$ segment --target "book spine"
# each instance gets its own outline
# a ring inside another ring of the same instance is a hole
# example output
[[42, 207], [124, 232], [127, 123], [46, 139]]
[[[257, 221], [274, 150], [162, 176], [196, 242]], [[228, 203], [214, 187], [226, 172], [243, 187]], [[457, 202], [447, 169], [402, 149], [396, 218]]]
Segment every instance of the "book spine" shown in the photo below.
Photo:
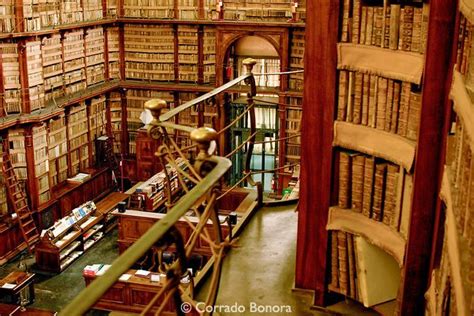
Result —
[[385, 128], [385, 123], [387, 96], [388, 80], [384, 78], [378, 76], [377, 104], [376, 115], [376, 128], [382, 130], [386, 129]]
[[352, 27], [352, 40], [351, 38], [352, 43], [357, 44], [359, 43], [360, 37], [360, 32], [361, 12], [361, 0], [353, 0], [353, 6]]
[[387, 96], [385, 114], [385, 131], [390, 132], [391, 122], [393, 114], [392, 112], [393, 102], [394, 85], [394, 81], [392, 79], [388, 79], [387, 84], [388, 84], [387, 91]]
[[346, 121], [351, 122], [353, 121], [353, 109], [354, 105], [355, 89], [355, 73], [353, 72], [349, 72], [348, 91], [348, 96], [346, 114]]
[[393, 85], [393, 98], [392, 107], [391, 111], [392, 115], [390, 127], [390, 132], [395, 134], [397, 131], [398, 119], [399, 115], [400, 97], [401, 87], [401, 83], [396, 81], [395, 81]]
[[352, 185], [351, 189], [352, 195], [351, 193], [352, 199], [352, 210], [356, 212], [362, 212], [363, 188], [364, 169], [365, 157], [362, 155], [357, 155], [352, 158]]
[[369, 75], [369, 97], [368, 118], [368, 126], [373, 128], [375, 127], [376, 117], [376, 110], [377, 104], [376, 106], [377, 98], [377, 87], [378, 83], [377, 76], [373, 75]]
[[349, 42], [350, 40], [349, 33], [350, 23], [349, 19], [350, 5], [350, 0], [344, 0], [343, 5], [343, 12], [342, 23], [341, 38], [341, 42]]
[[404, 11], [402, 24], [401, 22], [402, 31], [401, 29], [402, 45], [398, 48], [404, 51], [411, 51], [412, 40], [413, 22], [414, 8], [411, 6], [405, 6], [403, 9]]
[[366, 40], [367, 19], [367, 14], [368, 8], [367, 6], [362, 6], [361, 13], [360, 35], [360, 37], [359, 44], [365, 44]]
[[384, 11], [383, 7], [378, 7], [374, 8], [374, 24], [373, 29], [372, 44], [373, 46], [382, 47], [383, 43], [383, 28], [385, 21]]
[[353, 235], [348, 233], [347, 236], [347, 246], [348, 258], [349, 290], [350, 291], [349, 296], [355, 300], [357, 295], [356, 292], [357, 287], [356, 282], [356, 269], [355, 265], [354, 248], [354, 244]]
[[340, 155], [339, 160], [339, 189], [338, 206], [341, 208], [349, 208], [350, 202], [350, 155], [346, 152], [342, 151], [338, 154]]
[[391, 6], [387, 4], [387, 1], [384, 1], [384, 18], [383, 37], [383, 48], [389, 48], [390, 46], [390, 24], [391, 10]]
[[397, 133], [401, 136], [406, 137], [408, 124], [409, 107], [411, 88], [411, 84], [407, 82], [402, 82], [401, 85], [401, 92], [399, 112], [399, 116]]
[[362, 106], [362, 94], [363, 78], [363, 74], [359, 72], [355, 73], [354, 94], [354, 100], [352, 122], [356, 124], [361, 124]]
[[377, 163], [375, 167], [374, 188], [373, 206], [372, 211], [372, 219], [378, 221], [382, 221], [383, 216], [384, 190], [384, 186], [386, 174], [386, 167], [387, 167], [386, 163]]
[[372, 45], [373, 32], [374, 20], [374, 7], [368, 7], [367, 10], [366, 27], [365, 44], [368, 45]]
[[342, 70], [339, 73], [339, 82], [338, 99], [338, 103], [337, 120], [342, 121], [346, 121], [348, 95], [349, 79], [348, 80], [349, 75], [348, 71]]
[[400, 12], [401, 8], [399, 4], [392, 4], [391, 6], [390, 13], [391, 11], [390, 18], [390, 27], [389, 48], [394, 50], [398, 49], [399, 32], [400, 24]]
[[374, 181], [374, 177], [375, 161], [373, 157], [366, 157], [365, 159], [364, 172], [363, 189], [363, 193], [362, 214], [367, 217], [371, 219], [372, 201], [373, 197]]
[[414, 52], [423, 52], [421, 47], [422, 45], [422, 28], [423, 12], [423, 8], [414, 7], [413, 19], [412, 40], [411, 51]]
[[421, 106], [421, 93], [415, 92], [411, 92], [410, 96], [409, 109], [407, 128], [407, 132], [406, 136], [408, 139], [415, 140], [417, 139], [419, 123], [420, 118]]
[[338, 231], [337, 234], [338, 245], [339, 271], [339, 287], [342, 294], [347, 296], [349, 288], [348, 285], [348, 271], [347, 248], [347, 234], [344, 232]]
[[427, 40], [428, 34], [429, 11], [429, 3], [424, 2], [423, 4], [422, 13], [422, 17], [421, 38], [420, 51], [423, 55], [425, 53], [426, 49]]
[[338, 256], [338, 232], [336, 231], [332, 231], [330, 232], [331, 240], [331, 285], [334, 289], [338, 289], [339, 287], [339, 280], [338, 275], [339, 271]]
[[370, 88], [369, 90], [370, 82], [370, 75], [364, 73], [363, 77], [362, 98], [362, 111], [361, 124], [366, 126], [368, 125], [369, 117], [368, 119], [369, 104]]
[[395, 215], [396, 199], [397, 195], [396, 193], [399, 170], [399, 166], [393, 164], [389, 164], [387, 168], [385, 203], [383, 211], [383, 223], [389, 226], [393, 227], [395, 222], [396, 222]]

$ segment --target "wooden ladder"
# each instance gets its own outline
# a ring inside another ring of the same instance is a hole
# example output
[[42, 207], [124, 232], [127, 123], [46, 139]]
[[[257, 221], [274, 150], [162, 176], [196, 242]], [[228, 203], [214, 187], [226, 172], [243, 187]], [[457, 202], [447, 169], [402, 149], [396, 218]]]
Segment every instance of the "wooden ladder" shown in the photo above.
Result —
[[120, 182], [121, 174], [121, 170], [119, 164], [115, 155], [113, 151], [113, 138], [111, 137], [107, 137], [107, 139], [105, 142], [105, 156], [108, 162], [109, 166], [114, 173], [119, 184]]
[[6, 150], [7, 146], [4, 146], [2, 169], [5, 183], [10, 200], [13, 206], [14, 211], [17, 216], [22, 235], [27, 245], [28, 250], [31, 254], [34, 248], [34, 246], [39, 240], [39, 233], [30, 210], [26, 197], [19, 183], [10, 159], [10, 156]]

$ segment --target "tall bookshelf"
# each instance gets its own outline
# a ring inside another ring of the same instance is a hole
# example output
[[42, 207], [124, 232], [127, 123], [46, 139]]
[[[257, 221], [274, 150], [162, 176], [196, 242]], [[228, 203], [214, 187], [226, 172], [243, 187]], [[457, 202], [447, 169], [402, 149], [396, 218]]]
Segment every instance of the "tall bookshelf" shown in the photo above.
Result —
[[474, 267], [472, 263], [474, 256], [474, 241], [473, 228], [474, 202], [472, 198], [474, 191], [474, 168], [472, 156], [474, 149], [472, 141], [474, 135], [472, 121], [473, 113], [474, 55], [472, 36], [474, 29], [474, 17], [466, 2], [460, 0], [460, 14], [456, 28], [457, 40], [455, 52], [455, 64], [453, 74], [453, 81], [450, 92], [451, 103], [448, 108], [452, 115], [447, 115], [446, 121], [449, 128], [447, 132], [446, 157], [440, 194], [442, 202], [438, 210], [439, 222], [437, 233], [437, 246], [432, 264], [433, 272], [430, 276], [430, 286], [425, 295], [426, 301], [426, 310], [428, 315], [445, 314], [468, 315], [474, 312], [473, 280], [471, 276], [474, 272]]
[[67, 159], [68, 149], [65, 115], [63, 114], [50, 120], [48, 124], [49, 131], [48, 135], [49, 139], [48, 141], [49, 159], [50, 180], [51, 188], [65, 181], [68, 176], [68, 163]]
[[84, 39], [84, 34], [83, 30], [78, 30], [65, 33], [63, 41], [63, 50], [64, 76], [65, 94], [71, 94], [81, 90], [85, 89], [87, 84], [85, 79], [86, 79]]
[[109, 78], [114, 79], [120, 79], [120, 74], [119, 41], [119, 27], [111, 27], [107, 28], [106, 27], [107, 43], [108, 56], [109, 68]]
[[178, 64], [179, 82], [198, 82], [198, 30], [196, 26], [191, 26], [183, 25], [178, 27]]
[[86, 75], [86, 81], [87, 87], [105, 81], [105, 72], [104, 45], [104, 31], [102, 27], [92, 28], [86, 29], [85, 40], [85, 53]]
[[32, 126], [32, 143], [34, 155], [33, 154], [35, 167], [34, 172], [37, 192], [31, 192], [38, 200], [36, 205], [40, 205], [49, 201], [51, 197], [49, 169], [49, 161], [48, 140], [47, 125], [48, 124], [44, 123], [37, 126]]
[[20, 73], [18, 47], [18, 43], [12, 42], [14, 43], [0, 43], [0, 49], [2, 57], [3, 82], [4, 98], [4, 107], [3, 112], [5, 114], [22, 113], [22, 99], [20, 79]]
[[63, 59], [61, 37], [59, 34], [55, 34], [48, 37], [44, 37], [42, 40], [42, 61], [45, 96], [45, 101], [56, 99], [64, 95], [63, 84], [64, 86], [63, 73], [63, 65], [62, 61]]
[[41, 47], [41, 41], [31, 41], [26, 43], [26, 61], [28, 72], [28, 86], [27, 86], [29, 98], [28, 102], [30, 111], [33, 111], [44, 107], [44, 84], [42, 64]]
[[[397, 298], [395, 313], [403, 315], [421, 315], [424, 311], [422, 301], [428, 278], [437, 194], [441, 180], [439, 152], [442, 152], [442, 138], [432, 130], [442, 131], [445, 103], [449, 78], [450, 51], [445, 49], [452, 46], [452, 34], [456, 9], [450, 1], [406, 2], [402, 4], [383, 2], [354, 1], [308, 2], [307, 12], [316, 12], [306, 19], [305, 68], [306, 73], [316, 73], [325, 78], [323, 82], [311, 76], [305, 77], [302, 128], [302, 162], [295, 286], [315, 290], [315, 305], [326, 305], [332, 292], [359, 300], [367, 307]], [[385, 269], [384, 290], [371, 288], [372, 283], [362, 284], [378, 273], [379, 269], [369, 268], [375, 262]], [[397, 69], [390, 68], [398, 60]]]

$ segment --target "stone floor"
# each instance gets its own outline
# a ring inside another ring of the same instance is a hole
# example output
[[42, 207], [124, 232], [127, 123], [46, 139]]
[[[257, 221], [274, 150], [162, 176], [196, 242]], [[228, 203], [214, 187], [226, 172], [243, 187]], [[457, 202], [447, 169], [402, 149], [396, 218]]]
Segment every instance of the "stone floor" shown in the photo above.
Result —
[[[220, 290], [218, 294], [217, 304], [228, 306], [236, 305], [245, 308], [245, 312], [231, 313], [219, 313], [223, 315], [252, 315], [251, 307], [259, 311], [267, 306], [275, 309], [269, 313], [258, 313], [258, 315], [342, 315], [379, 315], [378, 313], [365, 309], [359, 304], [348, 302], [341, 302], [324, 311], [311, 310], [311, 299], [310, 295], [293, 290], [294, 281], [297, 217], [294, 204], [279, 207], [263, 208], [256, 213], [238, 240], [237, 247], [231, 250], [224, 260]], [[116, 245], [118, 231], [114, 230], [59, 275], [38, 275], [35, 286], [36, 301], [30, 306], [34, 307], [59, 311], [80, 291], [84, 288], [84, 282], [82, 276], [82, 270], [87, 264], [100, 263], [111, 263], [118, 254], [118, 249]], [[15, 269], [19, 260], [0, 266], [0, 278]], [[27, 258], [26, 262], [30, 268], [34, 269], [34, 258]], [[204, 297], [207, 286], [206, 283], [201, 290], [199, 298]]]

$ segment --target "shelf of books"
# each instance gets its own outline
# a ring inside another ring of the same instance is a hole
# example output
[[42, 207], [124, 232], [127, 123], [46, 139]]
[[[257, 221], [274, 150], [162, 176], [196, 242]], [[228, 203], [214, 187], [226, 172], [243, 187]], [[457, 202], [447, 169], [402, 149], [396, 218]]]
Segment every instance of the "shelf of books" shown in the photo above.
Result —
[[178, 18], [180, 19], [189, 20], [193, 20], [198, 19], [198, 0], [177, 0], [178, 2]]
[[[7, 197], [7, 189], [5, 184], [6, 182], [4, 178], [3, 172], [1, 172], [0, 175], [0, 218], [4, 218], [4, 217], [9, 215]], [[4, 145], [0, 146], [0, 167], [4, 166], [3, 165], [3, 154], [4, 150], [3, 146]]]
[[255, 0], [242, 2], [242, 1], [227, 0], [223, 1], [224, 13], [224, 19], [233, 20], [247, 20], [273, 22], [285, 22], [292, 18], [291, 9], [292, 11], [292, 0], [286, 0], [271, 1], [267, 0]]
[[124, 13], [125, 17], [136, 17], [141, 18], [145, 17], [150, 18], [174, 18], [174, 0], [124, 0]]
[[83, 12], [85, 21], [90, 21], [99, 20], [103, 18], [102, 5], [102, 1], [94, 0], [82, 0]]
[[53, 100], [63, 96], [64, 94], [63, 86], [64, 82], [63, 77], [62, 50], [61, 37], [58, 33], [42, 39], [42, 61], [45, 96], [45, 101]]
[[69, 169], [72, 175], [77, 174], [80, 170], [89, 167], [88, 154], [88, 122], [86, 106], [83, 102], [81, 104], [71, 107], [67, 120], [68, 136], [69, 146], [70, 164]]
[[51, 187], [53, 187], [67, 179], [68, 175], [67, 155], [68, 151], [67, 144], [67, 137], [65, 115], [62, 114], [57, 117], [49, 120], [49, 131], [48, 135], [49, 139], [48, 145], [49, 167], [50, 181]]
[[97, 27], [95, 28], [90, 28], [86, 30], [85, 41], [85, 51], [86, 73], [86, 80], [87, 86], [89, 86], [105, 81], [104, 39], [104, 31], [102, 27]]
[[74, 31], [65, 33], [63, 41], [64, 59], [63, 57], [64, 65], [64, 74], [65, 94], [68, 95], [82, 90], [86, 88], [85, 52], [84, 45], [84, 30]]
[[48, 201], [51, 197], [50, 183], [49, 170], [48, 142], [47, 127], [46, 122], [42, 124], [34, 127], [32, 129], [33, 147], [35, 168], [35, 179], [37, 186], [38, 206]]
[[[295, 29], [292, 33], [290, 43], [290, 70], [294, 71], [297, 70], [304, 70], [304, 60], [303, 62], [304, 55], [305, 33], [304, 29]], [[296, 91], [302, 91], [303, 87], [303, 73], [299, 73], [295, 74], [291, 74], [289, 77], [289, 89]]]
[[290, 106], [286, 110], [286, 133], [285, 137], [288, 137], [285, 141], [286, 145], [286, 164], [295, 164], [300, 163], [301, 149], [301, 137], [299, 136], [301, 133], [302, 104], [302, 98], [293, 97], [289, 98], [290, 102]]
[[172, 27], [165, 25], [125, 25], [124, 31], [125, 33], [125, 73], [126, 79], [142, 80], [149, 81], [174, 81], [174, 35]]
[[60, 12], [59, 14], [60, 1], [54, 0], [40, 2], [32, 0], [23, 0], [23, 13], [24, 19], [25, 31], [29, 32], [38, 31], [49, 28], [53, 27], [60, 24]]
[[145, 125], [143, 123], [140, 119], [140, 115], [144, 110], [144, 103], [150, 99], [151, 91], [143, 90], [131, 90], [127, 90], [126, 99], [127, 97], [127, 128], [129, 140], [129, 154], [134, 155], [136, 154], [136, 144], [137, 130]]
[[106, 29], [107, 43], [108, 54], [109, 68], [109, 79], [120, 79], [119, 44], [119, 27], [109, 27]]
[[[415, 150], [421, 110], [421, 79], [424, 61], [423, 54], [426, 42], [428, 6], [421, 3], [410, 2], [403, 5], [384, 2], [379, 5], [356, 0], [342, 2], [342, 27], [337, 59], [338, 77], [337, 115], [334, 127], [334, 145], [340, 148], [336, 153], [338, 164], [338, 207], [330, 210], [328, 228], [336, 228], [331, 234], [331, 274], [336, 275], [335, 268], [339, 268], [339, 287], [331, 285], [332, 290], [360, 301], [367, 307], [396, 298], [402, 272], [398, 269], [396, 281], [384, 277], [384, 281], [391, 281], [390, 291], [374, 291], [368, 282], [361, 287], [353, 284], [356, 272], [364, 273], [366, 278], [378, 271], [374, 270], [363, 271], [353, 267], [367, 264], [359, 254], [354, 257], [350, 255], [359, 244], [354, 242], [350, 233], [363, 237], [361, 242], [376, 246], [379, 250], [371, 260], [385, 260], [384, 256], [388, 253], [402, 268], [404, 263], [405, 241], [407, 237], [410, 218], [413, 178], [411, 171], [415, 156]], [[349, 257], [340, 258], [341, 244], [346, 244]], [[398, 62], [396, 68], [393, 63], [386, 63], [387, 58]], [[385, 238], [376, 238], [378, 229], [381, 233]], [[388, 236], [392, 236], [393, 242], [387, 242]], [[389, 264], [383, 274], [388, 275]], [[345, 221], [346, 225], [333, 225]], [[357, 293], [356, 289], [361, 289], [361, 293]], [[337, 246], [338, 255], [334, 254]]]
[[81, 0], [65, 0], [60, 2], [61, 4], [60, 8], [61, 14], [61, 24], [71, 24], [80, 22], [84, 21], [84, 17], [83, 10], [81, 4]]
[[2, 57], [2, 61], [4, 89], [4, 110], [5, 114], [22, 113], [22, 97], [20, 80], [19, 63], [18, 44], [14, 42], [12, 43], [1, 42], [0, 45], [0, 50]]
[[90, 100], [89, 111], [89, 129], [90, 137], [92, 148], [92, 160], [91, 165], [96, 161], [95, 157], [96, 151], [95, 142], [98, 137], [106, 135], [106, 127], [107, 123], [106, 114], [106, 96], [99, 96]]
[[0, 33], [8, 33], [13, 32], [16, 28], [15, 18], [14, 11], [14, 0], [1, 0], [0, 3], [0, 16], [1, 14], [2, 18], [0, 21]]
[[24, 192], [26, 192], [25, 187], [25, 182], [27, 179], [27, 164], [26, 159], [25, 136], [25, 129], [21, 128], [8, 129], [9, 151], [10, 158], [16, 175], [19, 182], [22, 187]]
[[109, 18], [113, 18], [117, 17], [117, 0], [107, 0], [106, 3], [106, 17]]
[[116, 154], [122, 154], [122, 104], [120, 92], [115, 92], [111, 92], [109, 97], [111, 116], [111, 127], [113, 139], [113, 152]]
[[215, 20], [219, 18], [219, 17], [218, 7], [220, 11], [221, 10], [221, 6], [219, 5], [219, 1], [215, 0], [205, 0], [203, 9], [204, 13], [204, 19], [213, 20]]
[[59, 273], [65, 269], [74, 261], [104, 236], [104, 214], [97, 212], [97, 208], [94, 202], [89, 201], [70, 211], [70, 214], [54, 223], [52, 227], [42, 231], [40, 241], [36, 248], [35, 254], [37, 267], [41, 270]]
[[178, 62], [179, 82], [197, 82], [198, 78], [198, 30], [196, 26], [180, 25], [178, 27]]
[[216, 80], [216, 32], [215, 28], [211, 27], [204, 27], [203, 42], [203, 84], [215, 84]]
[[41, 47], [41, 41], [31, 41], [26, 43], [26, 56], [27, 60], [28, 84], [29, 94], [30, 112], [44, 107], [44, 84], [42, 64]]
[[474, 266], [473, 262], [474, 258], [474, 142], [474, 53], [472, 37], [474, 29], [474, 18], [471, 7], [466, 1], [460, 1], [460, 17], [455, 69], [450, 94], [453, 105], [455, 120], [451, 125], [451, 129], [448, 137], [445, 168], [440, 196], [444, 204], [444, 211], [445, 215], [443, 245], [440, 250], [440, 261], [433, 274], [431, 280], [430, 290], [426, 293], [427, 303], [431, 315], [450, 313], [460, 315], [468, 315], [474, 313]]

